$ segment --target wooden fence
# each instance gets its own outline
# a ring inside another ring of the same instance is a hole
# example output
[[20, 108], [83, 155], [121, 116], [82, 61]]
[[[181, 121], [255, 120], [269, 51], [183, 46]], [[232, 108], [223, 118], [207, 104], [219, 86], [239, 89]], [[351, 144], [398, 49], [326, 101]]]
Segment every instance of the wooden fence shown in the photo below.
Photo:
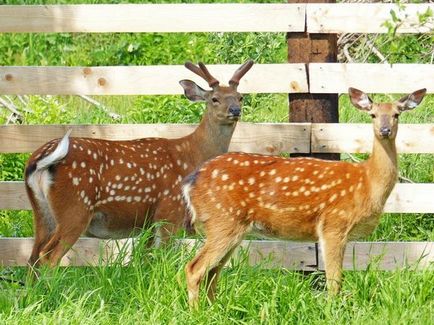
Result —
[[[146, 5], [98, 5], [0, 6], [0, 33], [19, 32], [39, 33], [68, 32], [251, 32], [294, 32], [331, 33], [349, 32], [358, 33], [387, 33], [384, 22], [391, 19], [392, 9], [400, 20], [396, 33], [428, 33], [434, 31], [434, 19], [428, 16], [421, 26], [419, 15], [434, 10], [434, 4], [421, 4], [407, 5], [403, 8], [387, 4], [159, 4]], [[248, 93], [343, 93], [351, 86], [378, 93], [406, 93], [425, 86], [429, 93], [434, 93], [434, 64], [339, 64], [313, 63], [308, 65], [300, 64], [258, 64], [242, 79], [239, 90]], [[181, 66], [49, 67], [2, 66], [0, 70], [0, 94], [56, 94], [83, 95], [180, 94], [182, 90], [178, 83], [179, 79], [190, 78], [207, 87], [203, 81]], [[300, 153], [311, 152], [370, 152], [372, 141], [372, 126], [363, 124], [293, 124], [239, 123], [229, 150], [275, 154], [282, 152]], [[73, 127], [72, 135], [112, 139], [126, 139], [149, 136], [178, 137], [192, 132], [194, 125], [154, 124], [150, 125], [12, 125], [0, 126], [0, 153], [19, 153], [30, 152], [48, 140], [63, 135], [67, 128]], [[345, 269], [364, 269], [372, 261], [378, 261], [379, 269], [392, 269], [409, 264], [425, 267], [434, 261], [434, 242], [354, 242], [347, 246], [344, 264]], [[246, 241], [242, 244], [249, 249], [249, 262], [256, 263], [271, 255], [275, 257], [270, 265], [299, 269], [324, 268], [314, 243], [299, 243], [279, 241]], [[385, 207], [387, 213], [434, 213], [434, 184], [397, 184]], [[63, 265], [85, 265], [106, 262], [117, 256], [123, 246], [129, 251], [135, 240], [107, 241], [82, 237], [62, 261]], [[401, 124], [397, 144], [399, 153], [434, 153], [434, 124]], [[33, 238], [0, 238], [0, 265], [25, 265], [31, 249]], [[0, 183], [0, 210], [25, 210], [30, 208], [22, 182], [4, 182]], [[216, 65], [208, 67], [217, 78], [226, 80], [235, 68], [230, 65]], [[194, 246], [190, 239], [182, 242]]]

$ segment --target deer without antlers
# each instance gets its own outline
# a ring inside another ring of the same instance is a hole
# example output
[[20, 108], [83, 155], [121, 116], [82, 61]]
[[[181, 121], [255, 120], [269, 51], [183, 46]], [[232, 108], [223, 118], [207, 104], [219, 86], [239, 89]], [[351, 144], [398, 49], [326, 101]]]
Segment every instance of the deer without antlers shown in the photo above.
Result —
[[323, 252], [328, 292], [333, 295], [340, 290], [343, 255], [347, 240], [369, 235], [377, 225], [385, 203], [397, 180], [397, 155], [395, 145], [399, 114], [403, 111], [415, 108], [421, 101], [427, 90], [419, 90], [394, 103], [373, 103], [367, 95], [359, 90], [350, 87], [349, 94], [352, 102], [358, 109], [366, 111], [372, 116], [375, 136], [372, 154], [368, 160], [358, 164], [346, 162], [327, 161], [309, 158], [287, 158], [239, 153], [226, 153], [207, 162], [184, 180], [183, 194], [191, 213], [190, 223], [198, 222], [202, 224], [206, 237], [205, 244], [185, 268], [189, 299], [191, 306], [197, 307], [200, 283], [203, 278], [207, 279], [206, 287], [210, 300], [214, 299], [219, 272], [245, 234], [253, 230], [269, 236], [298, 240], [319, 240]]
[[181, 195], [181, 181], [184, 176], [191, 172], [204, 161], [227, 151], [234, 130], [241, 113], [242, 95], [236, 90], [240, 80], [253, 65], [253, 61], [247, 61], [234, 74], [229, 82], [229, 86], [220, 86], [218, 81], [211, 75], [203, 63], [196, 66], [190, 62], [185, 63], [187, 68], [207, 81], [212, 90], [205, 90], [189, 80], [181, 80], [180, 84], [184, 89], [186, 97], [193, 101], [206, 101], [207, 108], [198, 127], [192, 134], [178, 139], [146, 138], [127, 141], [113, 141], [85, 138], [69, 138], [69, 132], [63, 138], [50, 141], [34, 152], [28, 161], [25, 174], [25, 185], [34, 213], [35, 242], [29, 262], [31, 265], [44, 263], [54, 266], [83, 233], [89, 236], [101, 238], [121, 238], [130, 236], [133, 232], [158, 221], [168, 222], [162, 228], [162, 236], [164, 240], [183, 224], [185, 210]]

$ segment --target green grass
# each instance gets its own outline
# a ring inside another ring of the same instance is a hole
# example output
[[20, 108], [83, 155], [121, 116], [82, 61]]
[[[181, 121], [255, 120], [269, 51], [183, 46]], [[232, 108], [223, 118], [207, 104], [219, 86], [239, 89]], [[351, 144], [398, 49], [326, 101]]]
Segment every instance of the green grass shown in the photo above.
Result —
[[[184, 249], [160, 249], [144, 250], [137, 248], [129, 266], [123, 267], [118, 263], [111, 267], [72, 267], [43, 270], [37, 283], [21, 286], [16, 283], [0, 282], [0, 322], [10, 324], [108, 324], [117, 323], [132, 324], [136, 323], [165, 324], [232, 324], [377, 324], [381, 322], [388, 324], [429, 324], [433, 322], [434, 294], [432, 287], [434, 276], [433, 270], [415, 271], [409, 268], [394, 272], [377, 272], [374, 266], [370, 271], [356, 272], [345, 272], [343, 291], [336, 299], [328, 298], [323, 288], [323, 274], [318, 273], [305, 276], [297, 272], [284, 270], [266, 269], [262, 266], [248, 267], [244, 259], [233, 261], [223, 272], [219, 285], [219, 295], [216, 303], [209, 306], [202, 292], [201, 312], [190, 312], [188, 308], [183, 267], [192, 255]], [[15, 268], [10, 277], [14, 280], [25, 280], [27, 271], [23, 268]]]

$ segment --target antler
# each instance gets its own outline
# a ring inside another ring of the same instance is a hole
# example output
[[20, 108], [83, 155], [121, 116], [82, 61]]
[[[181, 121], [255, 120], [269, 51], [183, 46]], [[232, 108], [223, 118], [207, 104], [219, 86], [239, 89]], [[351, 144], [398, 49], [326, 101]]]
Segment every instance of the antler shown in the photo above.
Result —
[[192, 62], [188, 61], [185, 63], [185, 67], [194, 73], [198, 75], [204, 79], [206, 81], [207, 81], [210, 87], [213, 88], [217, 87], [219, 85], [219, 81], [213, 77], [203, 63], [201, 62], [198, 63], [199, 67], [195, 65]]
[[237, 69], [232, 77], [229, 82], [229, 85], [234, 88], [236, 88], [239, 84], [240, 79], [248, 72], [253, 65], [253, 60], [247, 60], [242, 66]]

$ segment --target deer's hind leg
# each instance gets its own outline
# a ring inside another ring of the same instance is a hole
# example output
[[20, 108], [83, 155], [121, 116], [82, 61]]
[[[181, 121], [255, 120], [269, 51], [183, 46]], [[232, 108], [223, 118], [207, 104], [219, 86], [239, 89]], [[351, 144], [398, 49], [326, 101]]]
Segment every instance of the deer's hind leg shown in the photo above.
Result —
[[233, 250], [240, 242], [246, 230], [246, 227], [236, 225], [230, 229], [223, 229], [217, 225], [206, 224], [206, 232], [207, 238], [204, 245], [190, 262], [185, 266], [189, 303], [191, 307], [198, 308], [199, 290], [201, 281], [207, 276], [207, 283], [208, 297], [212, 300], [214, 300], [217, 283], [217, 278], [221, 269], [229, 258]]
[[76, 242], [82, 233], [84, 233], [90, 222], [92, 214], [89, 211], [81, 202], [74, 202], [75, 205], [71, 205], [64, 207], [54, 207], [53, 211], [56, 218], [57, 224], [55, 229], [49, 240], [40, 251], [40, 257], [41, 263], [49, 265], [51, 267], [58, 265], [61, 259]]
[[209, 300], [212, 302], [214, 301], [217, 293], [217, 283], [222, 269], [232, 255], [232, 254], [236, 247], [232, 247], [234, 248], [230, 249], [217, 265], [209, 270], [206, 278], [206, 282], [205, 287], [207, 291], [207, 295]]

